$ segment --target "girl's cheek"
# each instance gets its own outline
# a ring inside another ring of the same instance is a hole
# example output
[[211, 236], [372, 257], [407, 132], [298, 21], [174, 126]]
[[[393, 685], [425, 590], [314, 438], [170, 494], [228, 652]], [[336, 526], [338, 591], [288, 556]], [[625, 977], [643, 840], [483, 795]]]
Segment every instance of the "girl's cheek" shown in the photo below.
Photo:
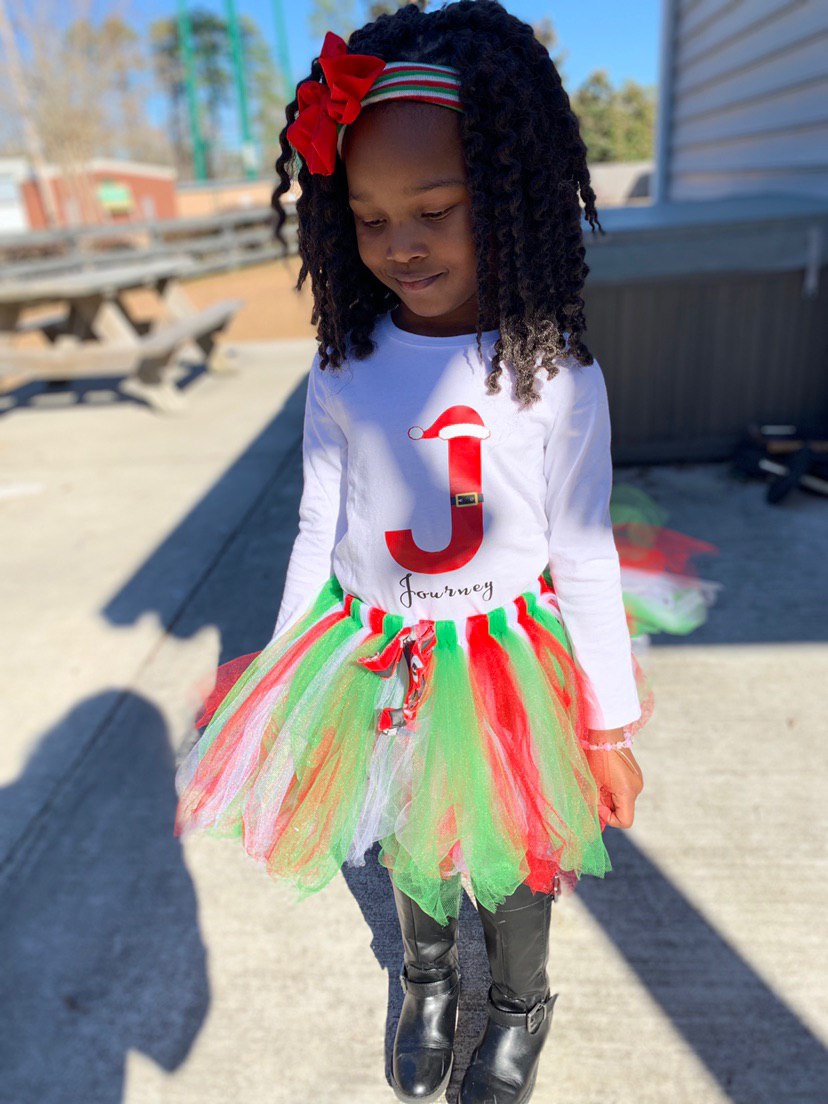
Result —
[[377, 259], [380, 255], [376, 241], [369, 240], [365, 235], [357, 234], [358, 251], [363, 262], [369, 265], [376, 264]]
[[381, 251], [377, 248], [376, 243], [366, 241], [358, 235], [357, 242], [359, 255], [362, 262], [378, 278], [380, 278], [379, 273], [382, 267], [382, 256]]
[[435, 243], [444, 244], [451, 247], [454, 252], [474, 250], [474, 239], [472, 223], [468, 213], [464, 212], [458, 212], [458, 217], [440, 224], [434, 236]]

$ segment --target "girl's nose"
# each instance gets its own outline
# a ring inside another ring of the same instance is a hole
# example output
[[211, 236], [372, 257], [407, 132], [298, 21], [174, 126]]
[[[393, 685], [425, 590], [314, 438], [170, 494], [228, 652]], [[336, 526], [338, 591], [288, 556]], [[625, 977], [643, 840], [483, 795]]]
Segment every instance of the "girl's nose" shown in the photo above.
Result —
[[393, 232], [389, 237], [386, 256], [387, 260], [397, 264], [406, 264], [423, 258], [427, 255], [427, 251], [423, 243], [416, 240], [410, 232], [399, 231]]

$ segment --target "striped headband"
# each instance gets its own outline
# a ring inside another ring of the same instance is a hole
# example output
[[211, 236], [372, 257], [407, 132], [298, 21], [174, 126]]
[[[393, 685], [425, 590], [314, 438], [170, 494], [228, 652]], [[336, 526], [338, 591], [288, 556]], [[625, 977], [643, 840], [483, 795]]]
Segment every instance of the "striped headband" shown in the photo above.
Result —
[[319, 59], [326, 83], [307, 79], [297, 87], [298, 115], [285, 134], [312, 174], [331, 175], [335, 168], [337, 152], [341, 152], [346, 125], [354, 121], [364, 106], [396, 99], [405, 99], [436, 104], [461, 112], [459, 70], [454, 67], [405, 61], [389, 62], [371, 55], [349, 54], [344, 40], [332, 32], [327, 32]]

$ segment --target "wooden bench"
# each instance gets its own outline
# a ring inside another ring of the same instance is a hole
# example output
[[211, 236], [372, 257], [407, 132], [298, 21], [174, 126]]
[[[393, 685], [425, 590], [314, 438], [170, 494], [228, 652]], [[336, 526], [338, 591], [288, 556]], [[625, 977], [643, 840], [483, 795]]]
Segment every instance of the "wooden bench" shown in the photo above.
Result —
[[70, 313], [67, 309], [44, 316], [19, 321], [15, 324], [14, 333], [20, 335], [31, 333], [42, 333], [51, 343], [68, 330]]
[[243, 300], [224, 300], [186, 316], [160, 324], [138, 339], [144, 358], [157, 360], [163, 364], [186, 343], [193, 342], [198, 346], [205, 358], [209, 358], [214, 346], [216, 335], [224, 329], [243, 304]]
[[225, 300], [182, 317], [157, 323], [146, 333], [130, 335], [125, 333], [116, 339], [100, 343], [83, 341], [61, 329], [67, 319], [65, 314], [21, 324], [16, 329], [22, 331], [42, 330], [50, 340], [50, 346], [28, 348], [3, 345], [0, 349], [0, 376], [24, 376], [55, 380], [67, 380], [78, 376], [100, 375], [109, 376], [134, 375], [139, 385], [123, 388], [127, 393], [138, 395], [159, 409], [168, 410], [176, 404], [170, 388], [165, 386], [164, 373], [186, 345], [194, 343], [208, 361], [214, 347], [216, 336], [225, 328], [242, 304], [243, 300]]

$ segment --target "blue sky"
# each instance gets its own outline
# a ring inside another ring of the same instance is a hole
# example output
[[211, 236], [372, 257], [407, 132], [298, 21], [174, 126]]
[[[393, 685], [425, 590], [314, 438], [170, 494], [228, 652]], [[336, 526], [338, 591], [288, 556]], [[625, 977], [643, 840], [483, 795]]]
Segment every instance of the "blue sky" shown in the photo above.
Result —
[[[505, 7], [528, 23], [548, 17], [557, 29], [561, 49], [566, 52], [562, 70], [565, 87], [573, 91], [594, 69], [606, 69], [614, 85], [630, 77], [646, 85], [656, 85], [658, 78], [658, 51], [662, 0], [568, 0], [564, 2], [542, 2], [538, 0], [505, 0]], [[283, 0], [294, 81], [307, 74], [311, 58], [320, 51], [321, 42], [309, 33], [308, 18], [312, 5], [309, 0]], [[145, 26], [156, 19], [175, 15], [176, 0], [116, 0], [111, 4], [98, 0], [97, 10], [121, 10], [135, 27]], [[236, 0], [238, 12], [252, 17], [260, 27], [275, 56], [275, 30], [272, 0]], [[190, 0], [193, 6], [200, 5], [224, 14], [226, 9], [224, 0]]]

